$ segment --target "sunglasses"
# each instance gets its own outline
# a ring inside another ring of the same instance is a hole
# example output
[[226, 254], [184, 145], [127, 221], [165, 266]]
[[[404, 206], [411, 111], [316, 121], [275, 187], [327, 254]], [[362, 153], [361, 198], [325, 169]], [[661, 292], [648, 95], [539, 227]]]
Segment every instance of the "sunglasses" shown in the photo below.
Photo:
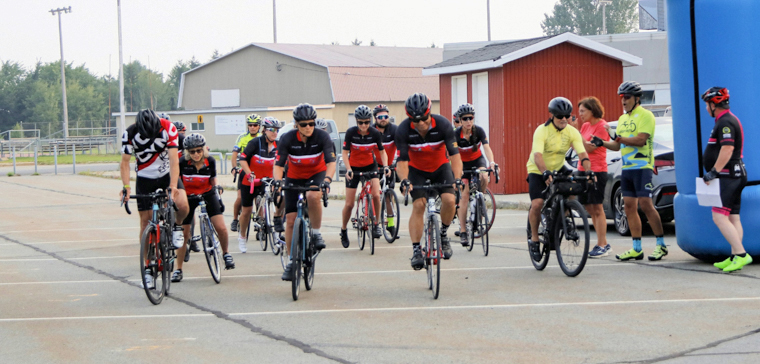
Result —
[[298, 126], [302, 128], [311, 127], [315, 127], [316, 123], [314, 122], [311, 122], [307, 123], [298, 123]]
[[622, 99], [627, 100], [631, 99], [634, 96], [630, 95], [621, 95], [623, 94], [619, 95]]
[[265, 130], [271, 132], [278, 133], [279, 129], [277, 128], [265, 128]]
[[193, 155], [198, 153], [202, 153], [203, 149], [202, 148], [199, 148], [195, 149], [186, 151], [189, 153], [187, 154]]
[[556, 118], [561, 120], [562, 119], [570, 119], [573, 117], [570, 115], [559, 115], [555, 116]]
[[430, 116], [426, 115], [422, 117], [419, 117], [413, 118], [413, 122], [416, 123], [427, 121], [430, 118], [428, 117]]
[[376, 119], [380, 120], [384, 120], [389, 119], [389, 116], [387, 115], [378, 115], [380, 116], [376, 116]]
[[369, 125], [370, 123], [370, 121], [357, 121], [357, 125]]
[[257, 127], [261, 125], [257, 124], [250, 124], [249, 122], [248, 127], [254, 126], [258, 126]]
[[474, 117], [464, 117], [460, 119], [463, 121], [470, 121], [474, 120]]

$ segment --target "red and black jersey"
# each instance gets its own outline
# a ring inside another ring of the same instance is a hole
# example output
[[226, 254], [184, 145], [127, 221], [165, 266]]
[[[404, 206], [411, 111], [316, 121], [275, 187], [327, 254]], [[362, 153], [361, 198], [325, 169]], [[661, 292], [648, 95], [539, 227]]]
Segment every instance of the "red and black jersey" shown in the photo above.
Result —
[[[273, 169], [277, 153], [277, 141], [273, 142], [273, 149], [269, 151], [268, 143], [265, 136], [261, 136], [250, 140], [243, 152], [238, 156], [238, 160], [247, 162], [256, 179], [269, 178], [273, 178]], [[245, 174], [241, 171], [242, 175], [240, 177], [243, 185], [250, 186], [250, 182]], [[261, 185], [260, 181], [254, 183], [255, 187]]]
[[204, 164], [199, 170], [195, 167], [194, 163], [191, 159], [187, 160], [184, 157], [180, 159], [179, 163], [180, 167], [180, 176], [186, 192], [189, 195], [198, 195], [206, 193], [212, 190], [213, 186], [210, 180], [216, 177], [216, 163], [214, 158], [210, 156], [204, 159]]
[[395, 141], [399, 151], [398, 161], [408, 161], [410, 166], [416, 169], [427, 172], [434, 172], [441, 166], [449, 162], [448, 156], [459, 154], [453, 128], [451, 124], [445, 117], [435, 114], [431, 114], [432, 121], [429, 129], [424, 137], [418, 133], [413, 123], [407, 118], [397, 128]]
[[136, 160], [136, 168], [137, 176], [145, 178], [156, 179], [164, 176], [170, 172], [170, 166], [168, 153], [168, 149], [174, 149], [178, 148], [178, 133], [176, 127], [169, 121], [162, 119], [160, 121], [162, 128], [158, 136], [153, 138], [140, 135], [135, 124], [128, 127], [124, 132], [122, 138], [122, 153], [135, 156]]
[[727, 110], [716, 116], [715, 125], [708, 140], [703, 156], [703, 161], [705, 170], [710, 171], [714, 166], [719, 156], [721, 147], [725, 145], [735, 146], [730, 159], [723, 169], [718, 173], [723, 177], [732, 177], [737, 178], [743, 176], [744, 170], [741, 166], [743, 155], [743, 128], [741, 123], [737, 117], [728, 110]]
[[281, 136], [278, 146], [275, 166], [285, 167], [286, 161], [288, 165], [287, 172], [287, 177], [291, 179], [306, 179], [318, 173], [326, 171], [326, 164], [336, 161], [334, 146], [329, 134], [323, 130], [315, 129], [311, 137], [303, 139], [301, 133], [296, 129], [288, 132]]
[[384, 150], [382, 139], [383, 135], [376, 129], [371, 127], [367, 129], [367, 134], [363, 136], [360, 132], [358, 126], [353, 126], [347, 130], [344, 139], [343, 150], [349, 151], [349, 158], [348, 162], [351, 167], [365, 167], [374, 164], [374, 158], [377, 153]]
[[473, 125], [472, 132], [469, 138], [464, 138], [464, 131], [462, 126], [461, 126], [455, 130], [459, 152], [463, 162], [470, 162], [476, 160], [482, 156], [482, 153], [480, 149], [483, 144], [488, 144], [488, 140], [484, 129], [476, 125]]
[[[389, 122], [382, 133], [382, 142], [387, 158], [388, 165], [392, 164], [395, 158], [397, 153], [397, 149], [395, 141], [395, 137], [398, 126]], [[382, 161], [378, 150], [376, 153], [376, 159], [379, 165]], [[373, 128], [377, 128], [376, 123]], [[379, 131], [381, 129], [376, 129]]]
[[184, 133], [178, 133], [178, 157], [181, 158], [183, 157], [184, 149], [184, 137], [185, 139]]

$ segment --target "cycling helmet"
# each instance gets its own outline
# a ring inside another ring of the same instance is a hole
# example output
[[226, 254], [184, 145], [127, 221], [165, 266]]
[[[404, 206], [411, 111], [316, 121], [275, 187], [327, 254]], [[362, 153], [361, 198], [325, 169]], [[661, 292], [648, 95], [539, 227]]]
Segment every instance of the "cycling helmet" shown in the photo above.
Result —
[[162, 129], [161, 121], [157, 114], [153, 110], [145, 109], [138, 112], [136, 116], [135, 123], [137, 127], [138, 132], [142, 138], [153, 138], [158, 136]]
[[567, 98], [561, 97], [556, 97], [550, 101], [548, 106], [548, 110], [551, 114], [555, 116], [559, 116], [570, 115], [573, 110], [573, 106], [571, 102]]
[[260, 125], [261, 119], [262, 119], [260, 115], [256, 114], [250, 114], [247, 118], [247, 123], [249, 124]]
[[316, 128], [323, 130], [325, 130], [328, 128], [328, 124], [326, 120], [322, 118], [318, 118], [315, 120], [316, 126]]
[[159, 118], [164, 119], [168, 121], [171, 121], [170, 116], [164, 112], [160, 112], [162, 113], [158, 113]]
[[459, 117], [456, 112], [455, 114], [453, 114], [452, 122], [454, 123], [458, 123], [460, 122]]
[[185, 150], [187, 150], [195, 148], [202, 147], [206, 145], [206, 141], [204, 136], [198, 133], [194, 133], [185, 137], [183, 142], [183, 146]]
[[269, 116], [264, 118], [261, 122], [262, 127], [267, 128], [281, 128], [281, 125], [279, 120], [273, 117]]
[[317, 117], [317, 113], [313, 106], [307, 103], [300, 103], [293, 111], [293, 117], [296, 122], [307, 120], [315, 120]]
[[375, 116], [380, 112], [385, 111], [385, 112], [389, 112], [389, 110], [386, 105], [382, 104], [378, 104], [378, 105], [374, 107], [372, 114]]
[[421, 93], [415, 93], [407, 98], [405, 103], [405, 107], [406, 113], [409, 118], [413, 120], [420, 120], [426, 118], [430, 113], [432, 104], [429, 98], [425, 94]]
[[373, 115], [372, 116], [372, 111], [365, 105], [359, 105], [355, 110], [355, 114], [354, 112], [355, 119], [360, 120], [364, 120], [371, 119]]
[[[186, 129], [186, 127], [184, 123], [180, 121], [177, 121], [173, 123], [179, 132], [185, 131]], [[164, 118], [164, 119], [169, 120], [168, 118]]]
[[641, 86], [638, 82], [634, 81], [625, 81], [619, 86], [618, 91], [618, 95], [631, 95], [637, 97], [641, 97], [643, 94]]
[[459, 117], [463, 115], [472, 114], [474, 117], [475, 111], [474, 107], [470, 104], [468, 103], [467, 103], [460, 105], [455, 115]]
[[723, 105], [727, 105], [729, 102], [729, 89], [722, 87], [711, 87], [702, 94], [701, 98], [706, 102], [710, 102], [715, 104], [719, 106]]

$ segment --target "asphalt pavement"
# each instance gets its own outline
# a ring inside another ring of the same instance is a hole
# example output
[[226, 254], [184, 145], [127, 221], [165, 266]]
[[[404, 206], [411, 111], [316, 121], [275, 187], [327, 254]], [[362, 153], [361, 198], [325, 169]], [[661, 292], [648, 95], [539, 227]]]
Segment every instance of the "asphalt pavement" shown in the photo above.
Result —
[[[486, 257], [478, 245], [470, 253], [453, 240], [454, 256], [441, 264], [441, 296], [435, 301], [427, 288], [425, 271], [413, 271], [410, 266], [411, 246], [406, 225], [409, 207], [402, 207], [401, 239], [392, 244], [378, 241], [374, 256], [357, 248], [355, 231], [349, 230], [351, 247], [343, 249], [338, 238], [343, 201], [332, 199], [325, 213], [322, 232], [328, 246], [318, 258], [314, 289], [301, 292], [299, 301], [292, 301], [289, 282], [282, 282], [280, 260], [251, 241], [246, 254], [240, 254], [233, 234], [229, 246], [238, 267], [223, 273], [221, 284], [214, 284], [202, 255], [194, 252], [185, 267], [183, 282], [172, 284], [171, 294], [160, 306], [151, 305], [139, 285], [138, 217], [126, 214], [118, 205], [119, 182], [101, 178], [61, 174], [50, 179], [37, 176], [0, 177], [0, 357], [3, 363], [56, 362], [216, 362], [467, 363], [755, 363], [760, 361], [760, 295], [758, 289], [760, 270], [756, 264], [734, 274], [723, 273], [681, 251], [675, 241], [675, 224], [666, 224], [666, 239], [670, 252], [662, 261], [617, 262], [613, 256], [630, 248], [630, 239], [607, 232], [614, 251], [608, 258], [590, 260], [579, 277], [567, 278], [558, 267], [555, 254], [544, 271], [536, 271], [529, 260], [525, 232], [527, 211], [498, 209], [496, 222], [490, 234], [490, 254]], [[235, 193], [224, 193], [228, 225]], [[654, 247], [654, 238], [649, 231], [642, 242], [647, 255]]]

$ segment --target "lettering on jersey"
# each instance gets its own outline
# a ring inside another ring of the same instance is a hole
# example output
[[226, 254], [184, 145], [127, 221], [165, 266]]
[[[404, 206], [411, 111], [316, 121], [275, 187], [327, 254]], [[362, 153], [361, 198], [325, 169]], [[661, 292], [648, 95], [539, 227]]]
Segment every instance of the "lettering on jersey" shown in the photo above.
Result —
[[731, 138], [731, 134], [723, 134], [723, 137], [724, 139]]

